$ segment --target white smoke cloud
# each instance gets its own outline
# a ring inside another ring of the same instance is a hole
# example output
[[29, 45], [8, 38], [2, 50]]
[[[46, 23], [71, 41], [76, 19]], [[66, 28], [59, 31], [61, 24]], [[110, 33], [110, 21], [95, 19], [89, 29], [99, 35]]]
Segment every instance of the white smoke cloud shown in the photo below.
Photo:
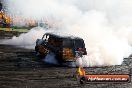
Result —
[[[82, 59], [82, 65], [88, 67], [86, 66], [105, 65], [114, 65], [121, 64], [123, 60], [124, 57], [128, 57], [131, 54], [132, 50], [131, 46], [132, 42], [132, 35], [131, 37], [132, 31], [131, 32], [132, 24], [132, 1], [130, 0], [77, 0], [15, 0], [17, 1], [9, 0], [5, 0], [6, 5], [8, 14], [17, 15], [19, 15], [25, 18], [30, 18], [38, 20], [44, 19], [49, 21], [49, 23], [53, 23], [57, 24], [57, 29], [59, 30], [54, 30], [61, 33], [66, 33], [81, 37], [85, 40], [87, 50], [88, 54], [85, 58]], [[25, 41], [28, 44], [33, 44], [35, 43], [35, 39], [39, 38], [44, 32], [41, 32], [37, 34], [32, 29], [29, 33], [21, 35], [20, 37], [16, 37], [14, 38], [18, 39], [13, 42], [14, 44], [25, 44]], [[32, 41], [32, 36], [36, 38]], [[24, 38], [24, 39], [24, 43], [22, 42], [23, 40], [20, 38]], [[10, 40], [11, 44], [14, 39]], [[33, 35], [38, 35], [36, 37]]]
[[46, 31], [42, 28], [37, 27], [32, 29], [27, 33], [24, 33], [22, 34], [18, 37], [15, 36], [11, 39], [6, 40], [1, 43], [6, 44], [16, 45], [18, 46], [25, 47], [34, 48], [36, 41], [37, 38], [42, 38], [42, 37], [45, 32]]
[[51, 53], [47, 54], [45, 58], [44, 57], [43, 61], [50, 64], [58, 65], [58, 63], [56, 59], [55, 58], [55, 54], [54, 53]]

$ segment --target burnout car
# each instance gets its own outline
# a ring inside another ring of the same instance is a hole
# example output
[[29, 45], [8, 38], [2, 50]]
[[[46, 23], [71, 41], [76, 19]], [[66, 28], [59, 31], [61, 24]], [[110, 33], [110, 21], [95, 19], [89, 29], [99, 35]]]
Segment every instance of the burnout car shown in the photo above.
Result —
[[[44, 57], [51, 52], [55, 54], [55, 57], [59, 64], [64, 65], [70, 65], [74, 63], [75, 63], [76, 59], [76, 55], [78, 54], [79, 55], [85, 55], [87, 54], [84, 41], [82, 38], [70, 36], [63, 36], [52, 33], [45, 33], [42, 38], [43, 39], [37, 39], [36, 42], [35, 51], [40, 55]], [[80, 54], [77, 52], [81, 52], [81, 54]]]

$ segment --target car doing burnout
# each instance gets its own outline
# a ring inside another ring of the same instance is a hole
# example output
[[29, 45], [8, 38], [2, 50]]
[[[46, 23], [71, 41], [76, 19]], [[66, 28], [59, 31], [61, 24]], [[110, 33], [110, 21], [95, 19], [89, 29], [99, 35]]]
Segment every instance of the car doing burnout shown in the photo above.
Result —
[[[73, 66], [73, 62], [75, 65], [76, 57], [77, 54], [80, 55], [85, 55], [87, 54], [85, 46], [84, 41], [82, 38], [70, 36], [62, 36], [52, 33], [45, 33], [42, 38], [43, 39], [37, 39], [36, 42], [35, 51], [40, 55], [44, 57], [50, 53], [51, 52], [55, 54], [55, 57], [57, 61], [60, 65], [66, 65], [70, 66], [72, 64]], [[81, 52], [81, 54], [80, 54], [77, 52]]]

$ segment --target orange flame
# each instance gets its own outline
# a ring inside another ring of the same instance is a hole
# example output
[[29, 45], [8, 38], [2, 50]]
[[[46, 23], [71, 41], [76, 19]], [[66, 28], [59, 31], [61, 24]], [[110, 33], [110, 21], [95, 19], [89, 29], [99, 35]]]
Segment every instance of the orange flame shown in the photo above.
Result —
[[85, 71], [83, 67], [79, 67], [78, 70], [78, 74], [81, 76], [85, 76], [86, 72], [85, 74]]

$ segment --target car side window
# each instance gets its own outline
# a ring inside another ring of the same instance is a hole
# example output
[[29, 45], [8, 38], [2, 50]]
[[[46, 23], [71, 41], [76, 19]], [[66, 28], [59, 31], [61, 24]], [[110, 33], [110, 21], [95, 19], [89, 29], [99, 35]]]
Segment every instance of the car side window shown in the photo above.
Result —
[[49, 37], [49, 35], [44, 35], [42, 39], [42, 40], [47, 41], [48, 41]]
[[46, 35], [43, 35], [42, 40], [45, 40], [46, 39]]
[[49, 35], [46, 36], [46, 41], [48, 41], [49, 37]]
[[72, 44], [73, 46], [72, 41], [73, 40], [66, 39], [63, 41], [63, 46], [66, 47], [73, 47]]

